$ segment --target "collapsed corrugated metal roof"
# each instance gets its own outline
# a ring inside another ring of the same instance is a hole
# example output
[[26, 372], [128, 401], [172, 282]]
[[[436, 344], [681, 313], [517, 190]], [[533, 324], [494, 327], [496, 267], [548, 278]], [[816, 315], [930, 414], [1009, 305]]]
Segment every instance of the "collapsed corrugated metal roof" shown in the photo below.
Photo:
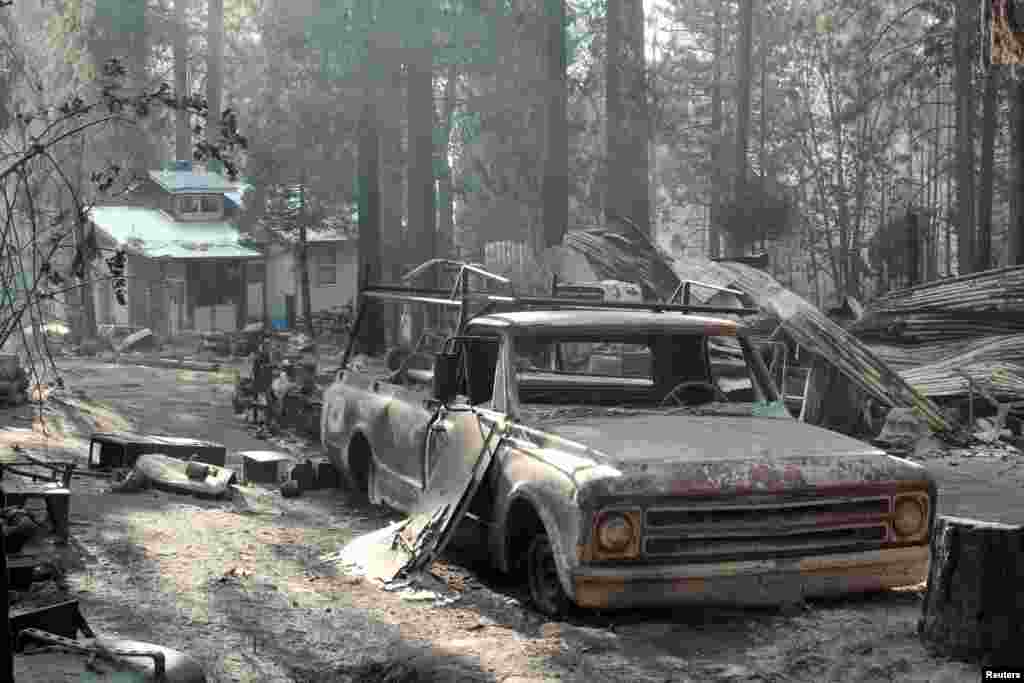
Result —
[[863, 318], [850, 328], [853, 333], [872, 344], [877, 353], [899, 368], [905, 378], [926, 395], [944, 398], [971, 395], [966, 377], [1002, 401], [1024, 400], [1024, 267], [1015, 266], [990, 270], [928, 283], [907, 289], [890, 292], [870, 304]]
[[212, 258], [254, 258], [263, 256], [260, 252], [244, 247], [239, 243], [240, 233], [229, 221], [195, 222], [176, 221], [160, 210], [142, 207], [118, 206], [98, 206], [90, 210], [89, 217], [97, 228], [130, 251], [150, 258], [173, 259]]
[[652, 296], [664, 301], [672, 295], [682, 279], [698, 280], [697, 273], [709, 284], [739, 289], [754, 301], [758, 307], [776, 317], [787, 334], [801, 346], [828, 360], [855, 386], [884, 405], [914, 407], [925, 415], [936, 431], [949, 431], [952, 426], [936, 405], [910, 385], [860, 341], [830, 320], [815, 307], [784, 287], [770, 276], [750, 266], [738, 263], [716, 263], [709, 260], [676, 261], [662, 254], [648, 237], [629, 224], [622, 223], [607, 227], [571, 232], [565, 238], [565, 245], [584, 254], [599, 277], [637, 282]]

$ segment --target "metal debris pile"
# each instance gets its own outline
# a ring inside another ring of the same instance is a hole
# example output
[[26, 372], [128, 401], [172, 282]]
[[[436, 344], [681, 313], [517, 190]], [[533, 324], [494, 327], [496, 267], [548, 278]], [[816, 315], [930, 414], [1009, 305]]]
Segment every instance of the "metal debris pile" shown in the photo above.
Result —
[[931, 396], [965, 396], [972, 390], [965, 375], [1001, 399], [1024, 400], [1024, 266], [987, 271], [890, 293], [871, 304], [851, 329], [862, 340], [877, 346], [880, 353]]
[[851, 326], [851, 330], [891, 364], [900, 368], [900, 374], [918, 390], [957, 414], [959, 423], [966, 425], [977, 447], [984, 444], [988, 450], [1011, 451], [1024, 444], [1022, 425], [1024, 418], [1024, 267], [1018, 266], [991, 270], [889, 293], [868, 305], [863, 317]]
[[669, 300], [682, 279], [697, 279], [690, 271], [702, 263], [699, 276], [709, 284], [739, 290], [763, 311], [774, 319], [792, 342], [824, 359], [834, 367], [855, 387], [887, 408], [898, 407], [915, 408], [927, 417], [934, 432], [950, 432], [953, 428], [942, 411], [926, 397], [919, 393], [865, 345], [811, 304], [785, 288], [768, 274], [751, 266], [735, 262], [716, 263], [697, 259], [675, 262], [661, 253], [653, 243], [632, 226], [627, 225], [569, 233], [565, 245], [584, 254], [600, 277], [637, 281], [652, 295], [662, 300]]
[[853, 384], [868, 396], [891, 408], [900, 407], [916, 409], [927, 418], [933, 431], [948, 432], [954, 429], [945, 414], [925, 395], [881, 359], [866, 345], [849, 332], [830, 320], [818, 309], [784, 287], [764, 272], [746, 265], [729, 263], [725, 264], [734, 273], [736, 280], [730, 285], [743, 291], [762, 308], [774, 314], [789, 337], [797, 344], [831, 363]]
[[[906, 409], [925, 417], [928, 434], [937, 434], [952, 447], [990, 443], [982, 437], [991, 433], [1013, 445], [1024, 445], [1021, 425], [1024, 420], [1024, 267], [1001, 268], [889, 293], [869, 305], [846, 329], [759, 269], [740, 262], [715, 262], [705, 259], [672, 260], [632, 226], [625, 223], [569, 232], [564, 245], [583, 255], [600, 278], [615, 278], [641, 283], [647, 296], [667, 300], [682, 279], [693, 279], [744, 292], [765, 314], [744, 321], [756, 341], [763, 343], [782, 341], [828, 363], [854, 388], [861, 401], [873, 400], [885, 410]], [[813, 401], [824, 398], [814, 388], [815, 380], [808, 383]], [[994, 422], [989, 428], [977, 419], [990, 417]], [[821, 418], [821, 411], [807, 411]]]
[[422, 567], [425, 551], [436, 542], [443, 529], [449, 510], [446, 506], [427, 514], [417, 515], [391, 524], [381, 529], [356, 537], [339, 551], [319, 558], [321, 564], [337, 564], [349, 575], [377, 581], [385, 591], [401, 593], [403, 599], [414, 601], [430, 601], [437, 605], [446, 605], [458, 600], [447, 580]]

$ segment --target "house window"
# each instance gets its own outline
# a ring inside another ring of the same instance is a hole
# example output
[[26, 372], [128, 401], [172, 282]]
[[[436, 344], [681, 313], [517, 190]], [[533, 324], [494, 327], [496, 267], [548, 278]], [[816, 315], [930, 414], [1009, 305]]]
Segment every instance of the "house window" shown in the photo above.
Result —
[[335, 248], [332, 246], [315, 250], [315, 258], [317, 277], [317, 286], [337, 285], [337, 257]]
[[201, 210], [205, 213], [219, 213], [222, 208], [222, 202], [218, 202], [218, 197], [215, 195], [204, 195], [201, 199]]
[[184, 217], [190, 217], [198, 215], [208, 216], [212, 214], [221, 214], [223, 210], [223, 201], [218, 195], [208, 194], [203, 195], [191, 195], [181, 196], [176, 198], [176, 206], [179, 216]]
[[261, 262], [252, 261], [247, 264], [247, 278], [250, 283], [263, 283], [265, 276], [265, 264]]
[[192, 196], [177, 197], [177, 209], [180, 214], [185, 214], [198, 213], [200, 210], [200, 203], [198, 197]]

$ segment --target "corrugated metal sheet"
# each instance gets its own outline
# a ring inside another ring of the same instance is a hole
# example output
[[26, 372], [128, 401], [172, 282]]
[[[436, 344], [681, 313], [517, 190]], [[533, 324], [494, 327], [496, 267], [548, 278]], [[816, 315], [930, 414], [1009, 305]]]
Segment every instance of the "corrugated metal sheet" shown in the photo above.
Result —
[[90, 219], [98, 228], [131, 251], [152, 258], [186, 259], [195, 258], [250, 258], [263, 256], [260, 252], [239, 245], [239, 232], [230, 222], [178, 222], [159, 210], [141, 207], [115, 206], [98, 206], [90, 210]]

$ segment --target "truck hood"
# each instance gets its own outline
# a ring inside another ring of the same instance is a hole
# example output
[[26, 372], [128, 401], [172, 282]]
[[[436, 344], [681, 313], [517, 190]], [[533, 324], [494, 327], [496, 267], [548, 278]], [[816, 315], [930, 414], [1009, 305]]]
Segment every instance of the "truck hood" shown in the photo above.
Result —
[[590, 447], [602, 453], [606, 464], [618, 466], [684, 461], [703, 462], [757, 458], [779, 459], [797, 456], [832, 456], [882, 452], [873, 446], [844, 435], [797, 421], [742, 416], [701, 416], [648, 414], [643, 416], [597, 417], [579, 419], [558, 425], [548, 425], [546, 430], [561, 437]]
[[583, 493], [594, 496], [645, 495], [689, 495], [794, 491], [805, 490], [865, 488], [875, 490], [886, 484], [930, 481], [924, 467], [889, 455], [859, 440], [793, 420], [746, 416], [701, 416], [646, 413], [630, 415], [603, 415], [544, 424], [541, 430], [554, 437], [547, 447], [572, 456], [577, 466], [571, 474]]

